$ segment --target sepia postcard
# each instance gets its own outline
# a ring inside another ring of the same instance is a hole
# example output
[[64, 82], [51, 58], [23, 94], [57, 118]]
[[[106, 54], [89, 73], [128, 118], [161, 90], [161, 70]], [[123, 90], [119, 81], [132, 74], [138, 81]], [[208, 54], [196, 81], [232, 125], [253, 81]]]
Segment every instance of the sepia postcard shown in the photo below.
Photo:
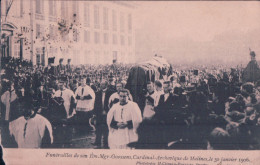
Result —
[[56, 164], [119, 165], [123, 164], [136, 165], [258, 165], [260, 160], [260, 12], [260, 1], [121, 1], [63, 0], [1, 0], [0, 49], [1, 54], [0, 61], [0, 120], [1, 164], [13, 165]]

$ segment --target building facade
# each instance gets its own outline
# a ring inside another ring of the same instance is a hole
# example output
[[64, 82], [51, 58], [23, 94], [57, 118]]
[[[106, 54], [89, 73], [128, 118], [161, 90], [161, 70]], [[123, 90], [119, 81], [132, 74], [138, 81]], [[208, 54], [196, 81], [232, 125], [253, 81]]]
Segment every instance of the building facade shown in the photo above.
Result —
[[33, 64], [46, 65], [48, 57], [56, 57], [55, 63], [58, 63], [58, 58], [64, 58], [64, 60], [71, 59], [73, 64], [110, 64], [114, 62], [123, 63], [135, 63], [135, 36], [134, 13], [135, 7], [132, 2], [114, 1], [89, 1], [47, 0], [3, 0], [1, 3], [2, 13], [1, 17], [2, 23], [2, 42], [4, 43], [2, 47], [2, 56], [11, 56], [31, 60]]

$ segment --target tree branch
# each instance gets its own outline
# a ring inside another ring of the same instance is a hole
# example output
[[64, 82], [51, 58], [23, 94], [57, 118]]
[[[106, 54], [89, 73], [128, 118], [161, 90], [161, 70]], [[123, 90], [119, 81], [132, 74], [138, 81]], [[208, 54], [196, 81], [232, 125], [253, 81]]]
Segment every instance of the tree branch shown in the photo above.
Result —
[[6, 19], [9, 11], [12, 5], [13, 1], [14, 0], [11, 0], [7, 9], [5, 19]]

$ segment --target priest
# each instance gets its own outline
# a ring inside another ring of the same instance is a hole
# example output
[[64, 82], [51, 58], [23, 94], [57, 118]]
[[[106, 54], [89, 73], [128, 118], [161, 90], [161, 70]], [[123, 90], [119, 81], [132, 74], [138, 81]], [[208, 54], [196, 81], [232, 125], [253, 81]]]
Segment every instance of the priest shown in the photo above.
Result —
[[[63, 147], [70, 147], [70, 141], [72, 137], [72, 128], [71, 126], [74, 114], [75, 114], [75, 108], [74, 110], [75, 104], [75, 97], [73, 91], [65, 87], [65, 83], [68, 79], [65, 77], [61, 77], [59, 81], [59, 90], [56, 91], [53, 97], [57, 101], [58, 105], [61, 104], [53, 111], [57, 111], [64, 112], [65, 109], [65, 113], [53, 113], [54, 116], [55, 114], [57, 118], [57, 119], [54, 125], [55, 130], [54, 135], [56, 137], [55, 146], [59, 146], [60, 143]], [[59, 118], [57, 115], [60, 115]]]
[[123, 89], [119, 92], [119, 103], [114, 104], [107, 114], [107, 123], [109, 130], [108, 144], [110, 149], [129, 149], [128, 144], [133, 142], [137, 142], [138, 140], [137, 128], [142, 121], [142, 118], [141, 111], [137, 104], [133, 102], [128, 100], [128, 94], [127, 90]]
[[95, 93], [92, 88], [88, 85], [86, 83], [86, 77], [82, 77], [80, 83], [82, 84], [76, 89], [75, 94], [77, 102], [76, 109], [76, 116], [78, 131], [80, 134], [85, 132], [85, 130], [89, 130], [88, 131], [92, 130], [92, 128], [89, 123], [89, 119], [93, 116], [92, 112], [94, 108], [95, 98]]
[[69, 89], [65, 87], [65, 82], [66, 84], [67, 78], [65, 77], [61, 77], [59, 81], [59, 90], [56, 91], [54, 95], [54, 99], [56, 97], [60, 97], [65, 101], [63, 102], [66, 112], [67, 118], [71, 118], [75, 113], [75, 110], [73, 109], [73, 105], [70, 104], [75, 104], [75, 96], [72, 90]]
[[33, 109], [32, 103], [27, 101], [25, 104], [23, 111], [23, 116], [11, 122], [9, 126], [10, 134], [15, 140], [18, 146], [18, 148], [41, 148], [44, 146], [49, 146], [53, 141], [52, 127], [50, 123], [47, 119], [40, 115], [36, 113]]

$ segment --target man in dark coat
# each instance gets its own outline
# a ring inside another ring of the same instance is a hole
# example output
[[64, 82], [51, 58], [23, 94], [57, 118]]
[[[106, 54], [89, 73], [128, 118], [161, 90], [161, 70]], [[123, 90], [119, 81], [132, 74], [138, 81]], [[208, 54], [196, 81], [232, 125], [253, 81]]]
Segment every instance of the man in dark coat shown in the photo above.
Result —
[[40, 80], [40, 86], [38, 87], [37, 88], [35, 92], [34, 100], [36, 101], [37, 105], [36, 105], [38, 110], [38, 114], [39, 113], [48, 119], [49, 119], [50, 115], [49, 108], [48, 109], [49, 104], [50, 96], [46, 88], [44, 77], [42, 77], [38, 80]]
[[173, 119], [171, 118], [175, 117], [171, 115], [171, 111], [173, 110], [174, 102], [174, 97], [172, 93], [171, 92], [172, 89], [171, 88], [170, 81], [166, 81], [163, 85], [164, 89], [164, 94], [160, 96], [159, 102], [157, 107], [155, 107], [155, 115], [154, 117], [157, 121], [156, 127], [159, 127], [161, 132], [161, 135], [156, 137], [157, 138], [156, 141], [158, 142], [158, 146], [155, 147], [157, 148], [167, 148], [167, 143], [171, 141], [172, 140], [171, 135], [172, 137], [172, 123]]
[[168, 121], [168, 116], [169, 118], [168, 114], [169, 112], [173, 107], [174, 103], [173, 100], [173, 96], [171, 92], [170, 92], [171, 90], [170, 83], [171, 82], [167, 81], [163, 83], [164, 90], [164, 94], [160, 96], [159, 102], [157, 107], [155, 107], [156, 117], [157, 115], [158, 119], [165, 122]]
[[53, 58], [48, 58], [48, 66], [45, 68], [44, 73], [46, 75], [51, 76], [49, 77], [57, 76], [58, 72], [57, 73], [57, 68], [54, 66], [52, 65], [54, 65], [55, 57], [51, 57]]
[[0, 146], [0, 156], [1, 156], [0, 160], [0, 164], [5, 165], [5, 163], [3, 159], [3, 150], [1, 144]]
[[51, 113], [52, 111], [52, 123], [54, 131], [54, 146], [57, 147], [70, 147], [70, 143], [72, 132], [71, 134], [72, 130], [71, 128], [74, 104], [74, 93], [70, 90], [65, 88], [65, 82], [67, 81], [67, 77], [60, 77], [59, 82], [59, 90], [56, 91], [53, 96], [53, 103], [50, 107], [52, 108]]
[[71, 59], [68, 59], [67, 62], [68, 62], [66, 66], [66, 73], [68, 74], [72, 74], [72, 70], [71, 66], [70, 62], [71, 64]]
[[256, 81], [260, 80], [260, 69], [255, 57], [256, 56], [254, 51], [252, 51], [250, 52], [251, 60], [248, 64], [246, 68], [244, 70], [242, 74], [242, 78], [243, 82], [258, 82]]
[[102, 137], [103, 135], [103, 140], [104, 148], [108, 148], [108, 127], [106, 123], [107, 114], [109, 110], [108, 103], [110, 97], [113, 91], [107, 88], [108, 84], [107, 81], [102, 81], [100, 85], [101, 87], [101, 91], [100, 89], [97, 93], [96, 91], [96, 96], [94, 108], [94, 115], [96, 115], [96, 139], [94, 145], [95, 145], [99, 148], [101, 148], [101, 143]]

